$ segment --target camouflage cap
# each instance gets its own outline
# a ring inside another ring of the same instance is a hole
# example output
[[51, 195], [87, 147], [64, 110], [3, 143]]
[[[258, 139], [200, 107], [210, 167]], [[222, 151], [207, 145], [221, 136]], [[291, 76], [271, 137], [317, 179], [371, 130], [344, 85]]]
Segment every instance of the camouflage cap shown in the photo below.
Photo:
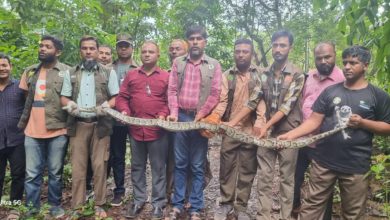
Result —
[[131, 45], [132, 47], [133, 45], [133, 41], [131, 35], [127, 34], [118, 34], [116, 40], [116, 44], [123, 42], [125, 42]]

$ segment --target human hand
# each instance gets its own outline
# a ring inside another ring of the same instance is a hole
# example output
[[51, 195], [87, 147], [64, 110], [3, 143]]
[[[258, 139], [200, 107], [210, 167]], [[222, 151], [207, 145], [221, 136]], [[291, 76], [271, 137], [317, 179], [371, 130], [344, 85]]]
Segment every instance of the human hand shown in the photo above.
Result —
[[362, 121], [364, 120], [360, 115], [356, 114], [352, 114], [349, 119], [348, 123], [346, 124], [350, 127], [355, 128], [361, 127]]
[[178, 120], [178, 118], [176, 116], [170, 115], [168, 116], [167, 116], [166, 120], [168, 121], [177, 122]]
[[203, 118], [205, 117], [202, 116], [198, 113], [197, 113], [194, 119], [194, 122], [198, 122], [199, 121]]
[[[125, 120], [117, 119], [117, 120], [123, 124], [127, 124]], [[122, 111], [121, 114], [125, 116], [127, 116], [128, 115], [126, 111]]]
[[[219, 115], [215, 113], [211, 113], [206, 117], [201, 119], [200, 121], [203, 122], [210, 124], [219, 124], [221, 122], [220, 117]], [[208, 138], [212, 138], [215, 134], [215, 133], [209, 130], [202, 130], [204, 129], [200, 130], [200, 134], [204, 137]]]
[[[291, 132], [287, 132], [287, 133], [277, 136], [276, 139], [282, 141], [290, 141], [296, 139], [289, 133]], [[277, 145], [276, 150], [281, 150], [286, 148], [279, 146], [278, 146]]]
[[287, 133], [277, 136], [277, 140], [293, 140], [293, 138], [289, 133], [288, 131]]
[[80, 112], [79, 109], [78, 105], [73, 101], [71, 100], [69, 101], [68, 101], [66, 106], [62, 107], [62, 109], [67, 111], [68, 113], [69, 114], [73, 116], [78, 116]]
[[158, 114], [157, 119], [164, 120], [165, 120], [165, 117], [163, 115], [159, 115]]
[[210, 131], [205, 129], [202, 129], [199, 131], [201, 135], [202, 136], [209, 139], [210, 138], [214, 137], [215, 133], [214, 133]]
[[261, 132], [261, 128], [259, 127], [255, 127], [257, 126], [253, 127], [252, 134], [255, 136], [260, 136]]
[[259, 133], [258, 138], [262, 138], [267, 137], [268, 131], [268, 127], [267, 129], [264, 125], [262, 128], [261, 126]]
[[99, 106], [96, 107], [96, 112], [97, 116], [107, 116], [107, 113], [105, 111], [106, 108], [110, 108], [110, 106], [108, 102], [106, 101], [104, 102]]

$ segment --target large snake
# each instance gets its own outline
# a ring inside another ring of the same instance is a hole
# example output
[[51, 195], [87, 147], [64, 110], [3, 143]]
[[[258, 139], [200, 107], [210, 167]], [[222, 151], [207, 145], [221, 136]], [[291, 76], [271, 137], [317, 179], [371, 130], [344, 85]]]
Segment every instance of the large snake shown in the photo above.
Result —
[[[243, 132], [237, 129], [228, 126], [223, 124], [211, 124], [203, 122], [175, 122], [167, 121], [159, 119], [148, 119], [132, 117], [124, 115], [117, 111], [113, 109], [109, 108], [104, 108], [104, 111], [109, 115], [115, 119], [130, 125], [145, 126], [157, 126], [165, 129], [171, 131], [183, 131], [203, 129], [209, 130], [216, 133], [220, 133], [221, 131], [231, 138], [238, 140], [244, 143], [256, 145], [261, 147], [270, 148], [300, 148], [316, 142], [316, 141], [334, 134], [346, 128], [346, 125], [341, 125], [331, 130], [315, 135], [309, 137], [301, 138], [294, 140], [279, 140], [275, 138], [261, 139]], [[78, 110], [85, 112], [92, 112], [97, 111], [93, 108], [81, 108]]]

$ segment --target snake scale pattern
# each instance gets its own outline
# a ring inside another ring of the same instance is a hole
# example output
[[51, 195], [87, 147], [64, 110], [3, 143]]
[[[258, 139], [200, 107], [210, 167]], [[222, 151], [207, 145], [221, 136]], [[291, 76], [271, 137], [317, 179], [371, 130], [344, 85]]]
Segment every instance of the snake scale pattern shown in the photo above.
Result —
[[[312, 136], [304, 138], [300, 138], [295, 140], [278, 140], [275, 138], [263, 139], [257, 138], [241, 131], [225, 125], [221, 124], [211, 124], [203, 122], [171, 122], [158, 119], [146, 119], [126, 116], [115, 110], [110, 108], [105, 108], [105, 112], [116, 120], [124, 122], [129, 125], [148, 126], [157, 126], [170, 131], [182, 131], [204, 129], [214, 132], [218, 133], [222, 131], [224, 133], [228, 136], [232, 138], [248, 144], [253, 144], [261, 147], [270, 148], [300, 148], [316, 142], [316, 141], [334, 134], [346, 128], [346, 125], [336, 127], [336, 128], [329, 131]], [[80, 109], [80, 111], [88, 111], [88, 109]]]

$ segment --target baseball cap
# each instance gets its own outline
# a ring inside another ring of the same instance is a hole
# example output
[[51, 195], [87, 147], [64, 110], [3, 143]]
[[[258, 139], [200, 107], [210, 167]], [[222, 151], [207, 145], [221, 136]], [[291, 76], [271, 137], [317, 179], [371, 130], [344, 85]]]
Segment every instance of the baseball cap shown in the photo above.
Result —
[[128, 34], [118, 34], [116, 40], [116, 44], [123, 42], [129, 43], [132, 47], [133, 45], [132, 37]]

